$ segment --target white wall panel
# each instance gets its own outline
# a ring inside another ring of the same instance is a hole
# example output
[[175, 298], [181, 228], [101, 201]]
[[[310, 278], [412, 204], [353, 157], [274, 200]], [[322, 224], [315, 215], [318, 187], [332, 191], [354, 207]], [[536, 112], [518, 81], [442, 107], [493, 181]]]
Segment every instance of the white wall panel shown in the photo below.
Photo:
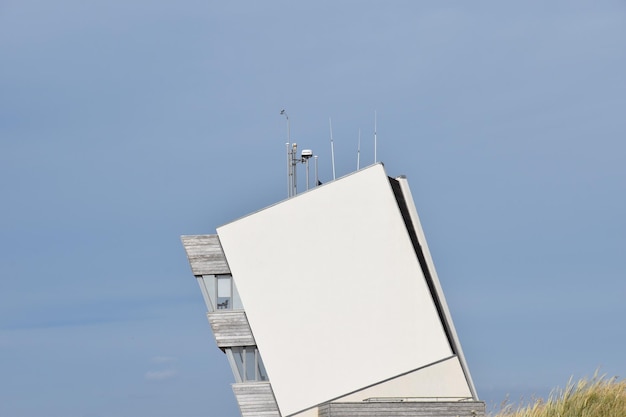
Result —
[[440, 360], [452, 354], [383, 167], [378, 164], [218, 228], [219, 237], [243, 303], [254, 336], [262, 356], [282, 415], [287, 416], [402, 373]]
[[422, 401], [466, 399], [472, 396], [458, 358], [455, 356], [444, 361], [365, 389], [338, 399], [337, 402], [349, 402], [362, 401], [369, 398], [378, 398], [403, 397]]

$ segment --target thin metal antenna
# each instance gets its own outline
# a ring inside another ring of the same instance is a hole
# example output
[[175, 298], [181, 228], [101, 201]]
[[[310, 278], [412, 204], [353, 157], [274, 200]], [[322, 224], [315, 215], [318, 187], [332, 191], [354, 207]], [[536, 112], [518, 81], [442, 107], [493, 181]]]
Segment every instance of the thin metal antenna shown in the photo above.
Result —
[[360, 152], [361, 134], [361, 130], [359, 127], [358, 134], [358, 138], [357, 157], [357, 172], [360, 168]]
[[331, 158], [332, 164], [333, 180], [337, 179], [336, 178], [335, 169], [334, 148], [333, 134], [332, 127], [332, 122], [330, 116], [329, 118], [330, 133], [331, 149]]
[[318, 156], [316, 155], [314, 156], [315, 168], [315, 185], [313, 186], [317, 187], [319, 185], [318, 168]]
[[374, 163], [375, 163], [379, 162], [377, 160], [377, 114], [375, 109], [374, 120]]
[[310, 178], [309, 171], [309, 158], [307, 158], [305, 159], [306, 175], [306, 189], [308, 192], [309, 188], [309, 176]]
[[291, 158], [292, 180], [292, 196], [296, 196], [297, 194], [297, 175], [296, 177], [297, 171], [297, 166], [298, 160], [296, 154], [297, 156], [297, 144], [292, 142], [291, 147], [291, 154], [292, 160]]
[[288, 198], [291, 197], [291, 162], [290, 147], [290, 143], [286, 143], [286, 144], [287, 166], [288, 170], [287, 176]]
[[287, 188], [288, 186], [288, 197], [292, 197], [292, 191], [293, 187], [292, 182], [292, 157], [290, 143], [290, 123], [288, 115], [283, 108], [280, 113], [280, 114], [285, 116], [287, 123], [287, 139], [286, 147], [287, 153], [288, 181]]

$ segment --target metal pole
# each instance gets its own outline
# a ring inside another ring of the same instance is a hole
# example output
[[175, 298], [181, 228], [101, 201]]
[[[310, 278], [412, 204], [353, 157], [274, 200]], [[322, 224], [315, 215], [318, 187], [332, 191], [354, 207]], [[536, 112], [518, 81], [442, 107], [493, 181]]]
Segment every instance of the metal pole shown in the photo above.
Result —
[[316, 155], [314, 156], [315, 166], [315, 185], [313, 186], [317, 187], [319, 185], [318, 172], [318, 156]]
[[360, 147], [361, 135], [361, 131], [359, 128], [358, 133], [358, 137], [357, 156], [357, 172], [360, 168]]
[[335, 180], [336, 176], [335, 175], [335, 168], [334, 149], [333, 135], [332, 126], [332, 122], [330, 117], [329, 120], [330, 133], [331, 151], [331, 159], [333, 176], [333, 180]]
[[287, 139], [288, 139], [286, 144], [287, 152], [288, 176], [288, 198], [292, 196], [292, 164], [291, 159], [292, 161], [290, 146], [290, 125], [289, 116], [283, 108], [279, 114], [286, 116], [287, 126]]
[[376, 110], [374, 116], [375, 116], [374, 125], [374, 163], [377, 163], [377, 117]]
[[293, 180], [292, 196], [298, 195], [297, 194], [297, 171], [296, 167], [297, 161], [296, 157], [297, 153], [297, 144], [293, 142], [292, 147], [292, 182]]
[[308, 192], [309, 188], [309, 158], [306, 158], [306, 162], [305, 160], [306, 166], [306, 189]]
[[[287, 121], [287, 129], [288, 141], [289, 145], [291, 143], [290, 136], [290, 121], [288, 116], [285, 112], [285, 114]], [[289, 162], [290, 166], [290, 181], [294, 182], [293, 181], [293, 176], [292, 172], [293, 170], [291, 167], [291, 162]], [[290, 190], [290, 197], [294, 195], [292, 193]], [[290, 189], [292, 188], [290, 185]]]
[[290, 144], [286, 142], [287, 165], [288, 170], [287, 179], [287, 184], [288, 198], [291, 197], [291, 165], [290, 148]]

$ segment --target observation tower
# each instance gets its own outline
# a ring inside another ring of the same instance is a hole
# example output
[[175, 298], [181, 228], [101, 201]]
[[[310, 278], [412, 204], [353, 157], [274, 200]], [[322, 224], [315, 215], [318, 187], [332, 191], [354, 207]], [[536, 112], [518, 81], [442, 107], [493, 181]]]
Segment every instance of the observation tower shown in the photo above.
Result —
[[388, 177], [383, 164], [377, 163], [340, 178], [315, 187], [217, 228], [217, 235], [181, 236], [193, 273], [200, 287], [208, 310], [208, 319], [218, 347], [224, 352], [234, 374], [233, 390], [243, 416], [291, 417], [418, 416], [458, 417], [485, 416], [485, 404], [479, 400], [439, 281], [406, 177]]

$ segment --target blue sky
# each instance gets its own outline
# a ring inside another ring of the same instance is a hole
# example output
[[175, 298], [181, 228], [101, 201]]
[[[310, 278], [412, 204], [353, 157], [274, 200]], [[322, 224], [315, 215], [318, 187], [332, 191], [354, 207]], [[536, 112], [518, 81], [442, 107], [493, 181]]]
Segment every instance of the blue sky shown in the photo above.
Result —
[[292, 139], [319, 154], [321, 181], [331, 179], [328, 118], [332, 116], [338, 175], [355, 170], [358, 129], [362, 129], [362, 164], [373, 161], [373, 114], [378, 113], [378, 155], [391, 175], [407, 175], [479, 395], [490, 404], [547, 394], [554, 387], [595, 372], [625, 376], [626, 214], [626, 5], [620, 1], [501, 2], [497, 1], [292, 2], [141, 1], [5, 0], [0, 8], [0, 415], [16, 417], [233, 416], [239, 414], [229, 384], [233, 378], [210, 333], [202, 300], [179, 240], [181, 234], [213, 233], [217, 226], [285, 198], [285, 119], [278, 114], [284, 107], [290, 116]]

